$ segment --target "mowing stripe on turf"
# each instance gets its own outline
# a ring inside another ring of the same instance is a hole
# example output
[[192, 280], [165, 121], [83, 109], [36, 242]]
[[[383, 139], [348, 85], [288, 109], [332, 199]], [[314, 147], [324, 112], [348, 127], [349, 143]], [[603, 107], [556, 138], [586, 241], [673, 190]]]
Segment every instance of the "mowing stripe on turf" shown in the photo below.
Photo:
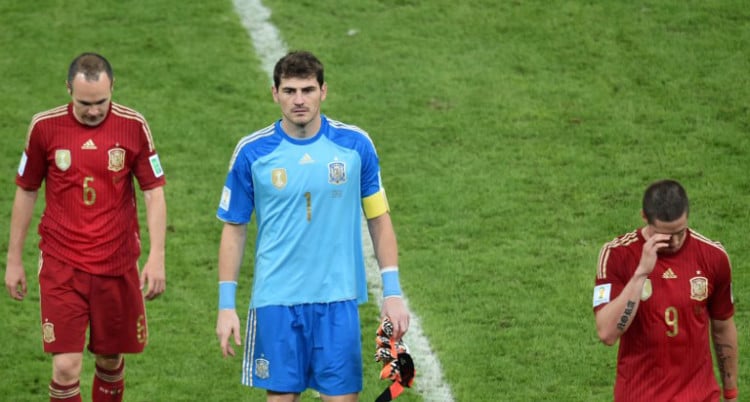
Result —
[[[234, 7], [253, 44], [256, 54], [260, 58], [263, 71], [267, 73], [271, 79], [274, 66], [277, 60], [287, 53], [287, 47], [281, 38], [278, 30], [270, 21], [271, 12], [258, 0], [233, 0]], [[422, 330], [419, 317], [412, 311], [409, 333], [405, 335], [405, 340], [415, 361], [418, 372], [415, 386], [426, 402], [450, 402], [454, 401], [449, 385], [444, 380], [440, 363], [430, 346], [428, 341]], [[368, 232], [366, 223], [363, 223], [364, 254], [366, 261], [368, 283], [370, 292], [379, 307], [382, 303], [381, 281], [378, 266]], [[404, 302], [408, 305], [408, 300], [404, 295]]]

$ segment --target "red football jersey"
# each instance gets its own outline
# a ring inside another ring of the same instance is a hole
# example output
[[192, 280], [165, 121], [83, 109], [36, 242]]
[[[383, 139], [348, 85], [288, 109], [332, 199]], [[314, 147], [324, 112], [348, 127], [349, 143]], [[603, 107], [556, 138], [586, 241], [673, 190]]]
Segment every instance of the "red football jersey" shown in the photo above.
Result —
[[[731, 265], [727, 254], [719, 243], [710, 240], [696, 232], [688, 229], [683, 246], [675, 254], [659, 254], [655, 267], [644, 286], [639, 307], [630, 327], [620, 338], [614, 401], [719, 401], [721, 394], [714, 374], [709, 335], [710, 319], [726, 320], [733, 316], [734, 310], [731, 288]], [[637, 268], [645, 240], [640, 229], [605, 244], [600, 251], [593, 310], [598, 310], [619, 295]]]
[[30, 126], [26, 146], [15, 183], [24, 190], [37, 190], [45, 180], [45, 209], [39, 225], [41, 251], [87, 272], [102, 275], [119, 275], [134, 267], [140, 253], [140, 238], [133, 177], [137, 179], [142, 190], [153, 189], [166, 183], [147, 122], [138, 112], [113, 102], [106, 118], [97, 127], [82, 125], [73, 116], [72, 103], [34, 115]]

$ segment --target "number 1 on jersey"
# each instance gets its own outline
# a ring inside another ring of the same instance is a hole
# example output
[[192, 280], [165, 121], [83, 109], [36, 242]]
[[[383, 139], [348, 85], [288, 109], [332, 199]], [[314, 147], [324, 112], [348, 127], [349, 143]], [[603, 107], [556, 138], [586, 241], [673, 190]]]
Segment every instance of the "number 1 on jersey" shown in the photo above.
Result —
[[306, 200], [306, 213], [307, 221], [310, 222], [311, 220], [311, 212], [312, 214], [311, 205], [311, 194], [310, 192], [306, 192], [305, 191], [304, 196]]

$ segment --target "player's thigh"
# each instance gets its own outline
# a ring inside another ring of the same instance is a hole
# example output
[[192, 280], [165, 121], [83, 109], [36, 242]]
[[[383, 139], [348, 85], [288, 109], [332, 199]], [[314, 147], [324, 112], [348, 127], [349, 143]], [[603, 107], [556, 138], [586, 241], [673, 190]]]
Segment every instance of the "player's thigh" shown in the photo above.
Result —
[[316, 305], [317, 310], [315, 315], [316, 321], [313, 327], [314, 347], [311, 361], [313, 373], [311, 387], [328, 396], [341, 396], [343, 401], [349, 399], [347, 395], [361, 392], [363, 385], [362, 349], [358, 306], [355, 300]]
[[121, 276], [114, 277], [104, 276], [94, 276], [92, 281], [91, 304], [91, 325], [89, 350], [98, 355], [114, 355], [124, 353], [139, 353], [143, 351], [148, 339], [148, 332], [144, 300], [141, 290], [137, 267], [134, 265], [133, 269]]
[[60, 353], [81, 352], [84, 347], [89, 314], [89, 303], [85, 296], [88, 291], [88, 284], [84, 275], [70, 266], [48, 255], [40, 255], [40, 264], [39, 274], [41, 325], [42, 338], [45, 352], [50, 353]]
[[[306, 321], [303, 314], [304, 306], [266, 306], [249, 310], [245, 340], [245, 347], [242, 383], [252, 387], [262, 388], [280, 394], [294, 394], [303, 392], [308, 386], [308, 377], [307, 368], [310, 357], [308, 352], [310, 341], [305, 335]], [[285, 398], [293, 397], [293, 395], [278, 395], [278, 397]], [[269, 397], [274, 394], [269, 393]]]

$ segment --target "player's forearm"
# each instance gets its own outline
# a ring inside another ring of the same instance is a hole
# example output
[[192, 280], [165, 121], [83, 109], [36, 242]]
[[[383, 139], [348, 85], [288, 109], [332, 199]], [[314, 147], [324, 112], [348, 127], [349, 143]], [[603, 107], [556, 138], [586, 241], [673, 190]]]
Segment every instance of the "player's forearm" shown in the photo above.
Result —
[[227, 281], [237, 281], [240, 268], [244, 253], [244, 249], [246, 241], [246, 225], [238, 225], [225, 223], [222, 233], [219, 250], [218, 265], [218, 278], [220, 282]]
[[166, 232], [167, 210], [165, 197], [162, 186], [151, 190], [144, 191], [144, 195], [146, 208], [146, 216], [149, 233], [150, 245], [149, 255], [153, 258], [157, 258], [163, 261], [165, 252]]
[[647, 276], [641, 275], [633, 276], [620, 294], [611, 302], [598, 311], [596, 316], [597, 330], [600, 340], [608, 345], [613, 345], [619, 338], [631, 325], [636, 315], [640, 303], [640, 299]]
[[738, 385], [738, 343], [737, 330], [733, 318], [726, 320], [712, 320], [712, 333], [717, 363], [722, 383], [724, 389], [736, 389]]
[[12, 211], [10, 229], [10, 236], [7, 257], [8, 263], [21, 264], [24, 246], [31, 220], [33, 216], [34, 206], [38, 195], [37, 191], [27, 191], [17, 187]]
[[375, 218], [368, 220], [368, 228], [373, 244], [374, 251], [380, 268], [398, 266], [398, 250], [395, 232], [389, 214], [386, 213]]

